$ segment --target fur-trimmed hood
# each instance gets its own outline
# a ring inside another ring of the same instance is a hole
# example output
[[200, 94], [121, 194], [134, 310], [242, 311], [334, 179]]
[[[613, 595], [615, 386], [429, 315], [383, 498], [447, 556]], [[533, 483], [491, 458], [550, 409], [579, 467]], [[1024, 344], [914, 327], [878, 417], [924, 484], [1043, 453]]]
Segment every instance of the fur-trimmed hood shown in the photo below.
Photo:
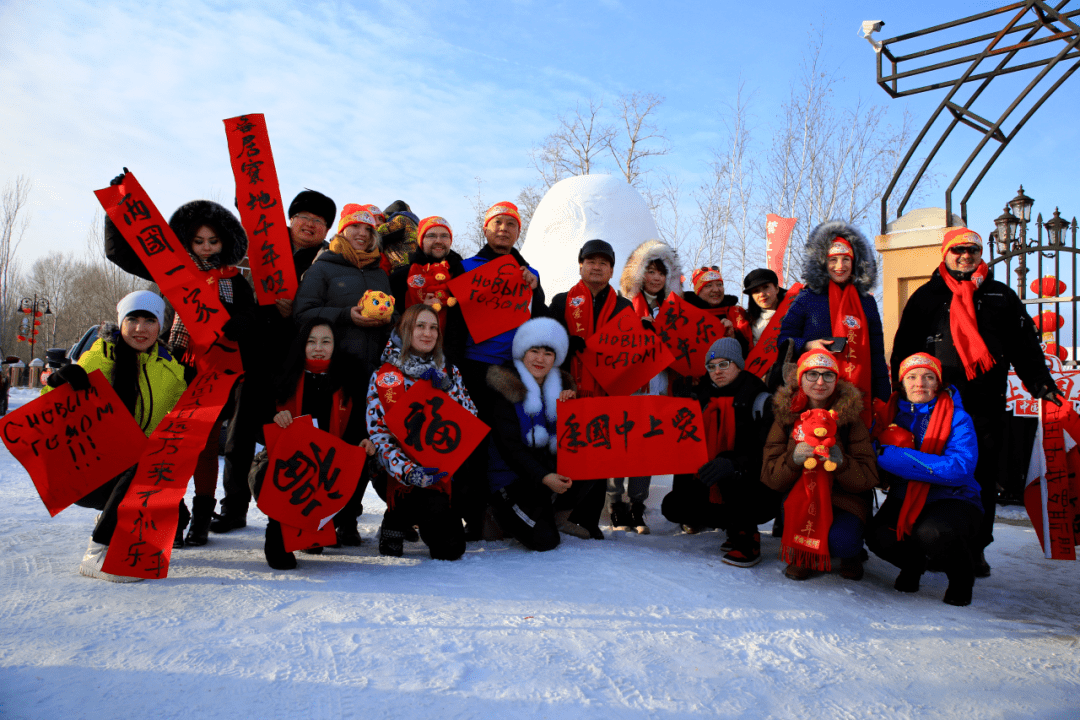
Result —
[[222, 241], [222, 250], [220, 254], [220, 266], [225, 267], [238, 265], [247, 254], [248, 240], [245, 230], [237, 217], [225, 207], [215, 202], [204, 200], [194, 200], [183, 205], [175, 211], [169, 221], [169, 225], [184, 247], [190, 252], [192, 239], [200, 226], [207, 225], [214, 229]]
[[645, 272], [649, 264], [656, 260], [660, 260], [667, 270], [666, 286], [660, 300], [664, 299], [673, 291], [682, 297], [682, 269], [677, 253], [668, 245], [658, 240], [652, 239], [644, 242], [635, 249], [626, 261], [620, 280], [620, 290], [625, 297], [631, 300], [642, 292]]
[[852, 281], [861, 295], [871, 295], [878, 278], [878, 268], [874, 249], [860, 231], [846, 221], [832, 220], [820, 224], [811, 231], [805, 245], [802, 277], [802, 281], [806, 288], [815, 293], [824, 293], [827, 289], [830, 281], [827, 269], [827, 254], [834, 238], [840, 236], [846, 239], [851, 245], [854, 251]]
[[[526, 399], [527, 389], [515, 369], [497, 365], [491, 365], [488, 369], [486, 379], [488, 386], [501, 394], [505, 399], [514, 404], [521, 403]], [[561, 377], [562, 389], [577, 389], [572, 377], [564, 371], [553, 369], [553, 372], [557, 371]]]
[[[841, 426], [861, 421], [861, 413], [863, 406], [861, 394], [855, 386], [846, 380], [838, 380], [839, 386], [837, 396], [830, 409], [837, 410], [837, 424]], [[784, 427], [793, 427], [797, 420], [797, 416], [790, 408], [792, 397], [796, 387], [789, 384], [783, 386], [777, 390], [773, 397], [774, 419]]]

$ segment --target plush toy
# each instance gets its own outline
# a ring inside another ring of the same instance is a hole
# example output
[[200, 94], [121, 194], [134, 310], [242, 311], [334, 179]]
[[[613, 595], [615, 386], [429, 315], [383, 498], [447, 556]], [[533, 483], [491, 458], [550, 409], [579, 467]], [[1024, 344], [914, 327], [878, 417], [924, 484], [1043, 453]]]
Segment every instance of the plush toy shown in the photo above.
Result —
[[831, 449], [836, 443], [837, 415], [836, 410], [812, 409], [801, 413], [800, 420], [793, 432], [794, 439], [798, 442], [804, 442], [811, 446], [813, 452], [803, 463], [804, 469], [811, 470], [817, 467], [819, 457], [824, 459], [823, 466], [826, 471], [833, 472], [838, 465], [829, 458]]
[[911, 432], [893, 423], [882, 430], [878, 438], [879, 444], [893, 446], [910, 449], [915, 449], [914, 437]]
[[447, 284], [450, 279], [449, 263], [445, 261], [437, 263], [429, 263], [421, 267], [415, 266], [419, 271], [407, 277], [407, 282], [410, 287], [415, 289], [416, 295], [421, 299], [429, 293], [435, 295], [436, 301], [431, 307], [437, 312], [441, 311], [444, 304], [449, 307], [456, 305], [457, 299], [452, 296]]
[[374, 319], [384, 319], [388, 318], [392, 315], [394, 307], [394, 299], [392, 296], [380, 291], [367, 290], [358, 304], [362, 311], [362, 316]]

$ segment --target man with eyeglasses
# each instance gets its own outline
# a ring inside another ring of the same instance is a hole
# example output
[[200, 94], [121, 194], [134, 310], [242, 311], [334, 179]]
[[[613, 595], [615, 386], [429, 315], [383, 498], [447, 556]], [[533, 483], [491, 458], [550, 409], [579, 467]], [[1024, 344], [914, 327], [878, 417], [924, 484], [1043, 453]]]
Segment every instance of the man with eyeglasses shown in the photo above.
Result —
[[972, 416], [978, 438], [979, 457], [974, 476], [980, 485], [984, 516], [974, 555], [976, 577], [986, 577], [991, 573], [983, 551], [992, 542], [998, 486], [1005, 464], [1002, 449], [1005, 438], [1007, 377], [1010, 363], [1031, 395], [1061, 405], [1061, 395], [1046, 365], [1035, 325], [1017, 295], [1007, 285], [994, 280], [982, 256], [982, 238], [969, 228], [954, 228], [945, 233], [942, 246], [943, 260], [928, 282], [913, 293], [903, 311], [893, 344], [891, 363], [893, 387], [900, 390], [898, 371], [902, 360], [918, 352], [927, 352], [942, 364], [942, 384], [957, 386], [965, 410]]
[[[447, 219], [437, 216], [431, 216], [420, 221], [418, 227], [418, 247], [409, 254], [407, 263], [393, 271], [390, 277], [390, 285], [395, 301], [395, 310], [402, 313], [412, 305], [422, 302], [433, 306], [439, 300], [429, 286], [430, 271], [425, 270], [428, 265], [446, 262], [448, 279], [457, 277], [464, 272], [463, 258], [451, 248], [453, 240], [452, 231]], [[440, 326], [445, 332], [447, 307], [443, 303], [439, 312]]]

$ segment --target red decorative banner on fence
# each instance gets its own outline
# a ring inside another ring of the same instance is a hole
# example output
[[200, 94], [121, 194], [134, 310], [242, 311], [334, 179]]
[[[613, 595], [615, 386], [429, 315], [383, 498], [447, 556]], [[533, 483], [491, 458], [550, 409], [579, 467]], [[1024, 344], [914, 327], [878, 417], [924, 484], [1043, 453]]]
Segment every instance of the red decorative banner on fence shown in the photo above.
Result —
[[294, 422], [282, 431], [270, 448], [267, 470], [257, 500], [258, 507], [268, 516], [282, 523], [284, 533], [286, 525], [312, 534], [323, 528], [350, 499], [360, 479], [366, 456], [362, 449], [314, 427], [311, 423]]
[[784, 256], [793, 230], [798, 218], [784, 218], [770, 212], [766, 218], [766, 266], [775, 272], [782, 288], [784, 281], [784, 274], [783, 270]]
[[515, 329], [531, 318], [530, 306], [533, 294], [532, 290], [522, 278], [522, 269], [511, 255], [506, 255], [498, 259], [490, 261], [450, 281], [447, 285], [458, 301], [471, 336], [478, 343], [507, 331]]
[[586, 348], [581, 355], [584, 366], [596, 379], [610, 396], [629, 395], [642, 387], [674, 361], [674, 357], [656, 333], [644, 324], [632, 307], [626, 307], [586, 340]]
[[558, 403], [558, 472], [575, 480], [677, 473], [695, 473], [708, 459], [702, 416], [698, 404], [691, 400], [658, 396], [632, 396], [580, 399]]
[[[1080, 417], [1068, 403], [1060, 409], [1052, 403], [1042, 402], [1041, 425], [1033, 452], [1032, 465], [1024, 495], [1025, 505], [1047, 559], [1076, 560], [1075, 546], [1080, 538], [1080, 481], [1076, 474], [1080, 469], [1080, 452], [1076, 446], [1066, 452], [1065, 434], [1075, 441], [1080, 440]], [[1042, 450], [1043, 458], [1038, 456]]]
[[778, 359], [778, 346], [777, 342], [783, 318], [797, 295], [802, 290], [802, 285], [797, 283], [788, 289], [783, 299], [745, 361], [745, 370], [763, 379]]
[[452, 476], [488, 433], [490, 428], [444, 392], [433, 388], [428, 381], [418, 381], [402, 396], [385, 415], [386, 425], [398, 440], [402, 449], [408, 457], [425, 468], [433, 468]]
[[689, 304], [676, 294], [672, 292], [660, 307], [654, 323], [657, 333], [674, 355], [674, 360], [670, 366], [672, 370], [688, 377], [699, 377], [705, 375], [704, 358], [708, 349], [716, 339], [725, 333], [725, 329], [719, 319]]
[[236, 184], [236, 198], [243, 226], [249, 238], [248, 259], [254, 283], [255, 292], [260, 305], [271, 305], [278, 299], [293, 299], [298, 288], [285, 209], [282, 200], [264, 116], [260, 114], [250, 114], [224, 120], [232, 168]]
[[12, 454], [26, 469], [49, 513], [53, 516], [137, 463], [147, 441], [146, 437], [99, 369], [89, 375], [91, 388], [77, 392], [66, 384], [9, 413], [2, 421], [3, 442]]
[[143, 262], [190, 332], [196, 359], [197, 376], [174, 407], [153, 432], [140, 459], [136, 474], [119, 508], [117, 526], [103, 566], [104, 572], [142, 578], [166, 578], [178, 517], [178, 506], [208, 436], [243, 369], [237, 345], [223, 336], [220, 329], [228, 319], [213, 276], [198, 269], [133, 174], [127, 173], [121, 183], [95, 192], [103, 208]]

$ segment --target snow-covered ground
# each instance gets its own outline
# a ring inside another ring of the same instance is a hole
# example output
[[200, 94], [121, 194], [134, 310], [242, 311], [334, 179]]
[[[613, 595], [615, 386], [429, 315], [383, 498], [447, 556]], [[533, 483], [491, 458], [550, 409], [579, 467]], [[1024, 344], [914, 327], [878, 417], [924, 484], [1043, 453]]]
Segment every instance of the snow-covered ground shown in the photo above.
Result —
[[[763, 532], [763, 563], [749, 570], [720, 563], [721, 532], [683, 535], [657, 511], [670, 482], [653, 482], [649, 537], [611, 532], [603, 543], [567, 538], [556, 551], [537, 555], [510, 541], [473, 543], [457, 563], [430, 561], [421, 544], [407, 544], [404, 559], [381, 558], [374, 540], [384, 505], [370, 492], [362, 521], [363, 547], [301, 558], [298, 571], [272, 572], [261, 555], [264, 516], [253, 510], [246, 530], [212, 536], [209, 546], [175, 551], [169, 579], [121, 585], [81, 577], [76, 573], [95, 513], [74, 506], [51, 520], [24, 471], [5, 450], [0, 453], [0, 717], [7, 718], [418, 718], [1011, 718], [1080, 718], [1080, 564], [1043, 560], [1032, 530], [1010, 511], [987, 555], [994, 574], [977, 582], [972, 606], [958, 609], [941, 603], [946, 577], [928, 573], [918, 595], [894, 592], [895, 569], [873, 557], [861, 583], [829, 574], [799, 584], [783, 578], [777, 540]], [[14, 391], [12, 408], [32, 397], [25, 391]]]

